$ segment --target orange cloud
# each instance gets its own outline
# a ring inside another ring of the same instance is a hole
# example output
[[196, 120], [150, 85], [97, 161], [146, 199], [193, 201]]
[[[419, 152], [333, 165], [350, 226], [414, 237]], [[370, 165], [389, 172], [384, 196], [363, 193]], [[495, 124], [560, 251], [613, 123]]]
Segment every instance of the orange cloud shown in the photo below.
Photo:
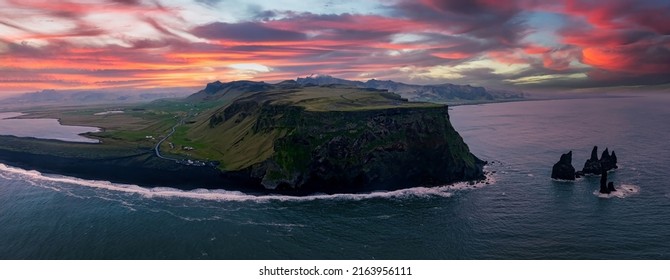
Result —
[[[618, 83], [622, 75], [651, 77], [639, 81], [625, 80], [626, 85], [670, 82], [670, 61], [670, 4], [657, 0], [596, 2], [583, 0], [568, 0], [549, 4], [531, 0], [493, 1], [424, 0], [420, 1], [400, 0], [381, 3], [382, 11], [358, 11], [354, 13], [320, 14], [290, 11], [269, 11], [260, 19], [252, 15], [238, 20], [194, 17], [190, 5], [171, 6], [161, 1], [82, 1], [6, 0], [7, 5], [0, 12], [0, 59], [0, 91], [16, 91], [31, 88], [89, 88], [120, 85], [136, 87], [195, 86], [213, 79], [230, 80], [241, 78], [275, 81], [313, 73], [322, 73], [350, 77], [389, 78], [407, 81], [412, 74], [426, 72], [436, 67], [457, 69], [462, 63], [492, 60], [520, 69], [515, 75], [549, 75], [559, 73], [589, 73], [598, 70], [598, 79]], [[504, 81], [521, 78], [499, 76], [481, 63], [474, 63], [481, 68], [460, 72], [466, 83], [506, 85]], [[555, 31], [548, 32], [541, 27], [529, 26], [528, 15], [537, 12], [560, 14], [561, 19]], [[261, 71], [234, 69], [235, 64], [255, 64]], [[437, 77], [435, 82], [460, 82]], [[542, 36], [530, 37], [531, 32]]]

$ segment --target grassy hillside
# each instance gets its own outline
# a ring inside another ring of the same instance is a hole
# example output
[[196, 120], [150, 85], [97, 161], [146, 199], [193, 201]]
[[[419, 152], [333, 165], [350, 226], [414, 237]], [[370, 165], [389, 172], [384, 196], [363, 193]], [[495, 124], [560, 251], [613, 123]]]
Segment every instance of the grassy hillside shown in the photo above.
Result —
[[[346, 112], [376, 110], [395, 108], [433, 108], [442, 106], [428, 103], [410, 103], [394, 94], [383, 91], [352, 88], [340, 86], [317, 87], [301, 87], [260, 92], [253, 92], [239, 95], [235, 101], [216, 109], [203, 112], [179, 129], [162, 147], [164, 151], [202, 159], [219, 161], [223, 170], [240, 170], [268, 159], [274, 154], [274, 142], [292, 132], [295, 128], [287, 123], [269, 129], [259, 130], [259, 126], [264, 123], [276, 121], [290, 122], [292, 118], [287, 115], [291, 112], [298, 114], [294, 109], [274, 114], [267, 112], [267, 108], [293, 108], [310, 112]], [[195, 150], [184, 150], [184, 147], [191, 147]], [[275, 120], [264, 119], [271, 115]]]
[[224, 171], [243, 172], [269, 189], [286, 188], [291, 189], [319, 187], [370, 186], [382, 184], [427, 185], [479, 178], [481, 174], [481, 162], [470, 153], [467, 146], [450, 124], [446, 105], [410, 102], [392, 93], [380, 90], [355, 88], [344, 86], [294, 86], [241, 94], [230, 103], [204, 111], [190, 118], [161, 147], [163, 151], [186, 157], [219, 162], [219, 168]]

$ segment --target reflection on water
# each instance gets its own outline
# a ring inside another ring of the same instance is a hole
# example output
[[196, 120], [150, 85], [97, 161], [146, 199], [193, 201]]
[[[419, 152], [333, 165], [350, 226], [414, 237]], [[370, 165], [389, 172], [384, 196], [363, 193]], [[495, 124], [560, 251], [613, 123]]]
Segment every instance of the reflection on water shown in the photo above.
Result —
[[44, 139], [49, 139], [66, 141], [70, 142], [99, 143], [99, 141], [94, 139], [90, 139], [79, 135], [90, 132], [99, 132], [101, 129], [94, 127], [72, 126], [61, 125], [57, 119], [12, 119], [23, 114], [11, 112], [9, 113], [0, 113], [0, 135], [8, 135], [20, 137], [30, 137]]

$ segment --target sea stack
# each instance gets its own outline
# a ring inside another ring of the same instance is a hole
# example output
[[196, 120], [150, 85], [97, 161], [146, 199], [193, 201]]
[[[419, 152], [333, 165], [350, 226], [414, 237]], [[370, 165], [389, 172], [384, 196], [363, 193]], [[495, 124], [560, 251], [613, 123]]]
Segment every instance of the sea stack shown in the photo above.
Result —
[[601, 170], [600, 189], [600, 193], [607, 194], [608, 194], [611, 192], [608, 188], [607, 183], [607, 171], [604, 169]]
[[598, 149], [598, 146], [594, 146], [591, 153], [591, 157], [586, 161], [582, 170], [583, 174], [596, 174], [594, 175], [600, 174], [602, 170], [600, 160], [599, 162], [597, 153]]
[[612, 152], [613, 156], [609, 154], [607, 147], [603, 152], [600, 161], [601, 167], [608, 171], [619, 167], [616, 164], [616, 156], [614, 153], [614, 151]]
[[605, 150], [604, 150], [599, 160], [597, 156], [598, 152], [597, 150], [599, 148], [595, 145], [591, 153], [591, 157], [586, 161], [582, 170], [583, 174], [592, 174], [596, 175], [600, 174], [603, 169], [606, 171], [612, 170], [618, 168], [617, 163], [617, 159], [616, 155], [613, 150], [611, 156], [607, 147]]
[[608, 194], [615, 191], [614, 184], [613, 182], [607, 182], [607, 171], [603, 168], [601, 172], [600, 186], [600, 190], [599, 192], [604, 194]]
[[614, 188], [614, 184], [613, 182], [609, 182], [607, 186], [608, 187], [608, 191], [613, 192], [617, 190]]
[[555, 179], [568, 180], [575, 180], [575, 168], [571, 165], [572, 159], [572, 151], [567, 152], [569, 153], [562, 154], [559, 161], [553, 166], [552, 171], [551, 178]]

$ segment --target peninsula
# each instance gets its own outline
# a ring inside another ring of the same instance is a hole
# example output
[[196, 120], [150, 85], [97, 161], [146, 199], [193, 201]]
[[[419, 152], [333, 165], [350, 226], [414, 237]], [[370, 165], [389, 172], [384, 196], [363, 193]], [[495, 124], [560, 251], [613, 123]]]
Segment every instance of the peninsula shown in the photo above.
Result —
[[[219, 82], [210, 83], [202, 90], [184, 99], [160, 100], [148, 104], [111, 108], [92, 107], [63, 110], [36, 110], [28, 113], [27, 118], [56, 117], [64, 124], [96, 126], [105, 129], [85, 136], [100, 140], [102, 144], [81, 144], [1, 136], [4, 140], [0, 146], [0, 161], [24, 168], [91, 179], [155, 186], [167, 186], [185, 189], [202, 188], [218, 188], [294, 194], [355, 192], [396, 189], [419, 186], [436, 186], [462, 181], [476, 181], [484, 178], [482, 167], [486, 163], [473, 155], [460, 136], [450, 124], [447, 105], [410, 101], [386, 90], [340, 85], [300, 84], [291, 80], [275, 84], [249, 81]], [[100, 115], [94, 112], [114, 109], [125, 113]]]

